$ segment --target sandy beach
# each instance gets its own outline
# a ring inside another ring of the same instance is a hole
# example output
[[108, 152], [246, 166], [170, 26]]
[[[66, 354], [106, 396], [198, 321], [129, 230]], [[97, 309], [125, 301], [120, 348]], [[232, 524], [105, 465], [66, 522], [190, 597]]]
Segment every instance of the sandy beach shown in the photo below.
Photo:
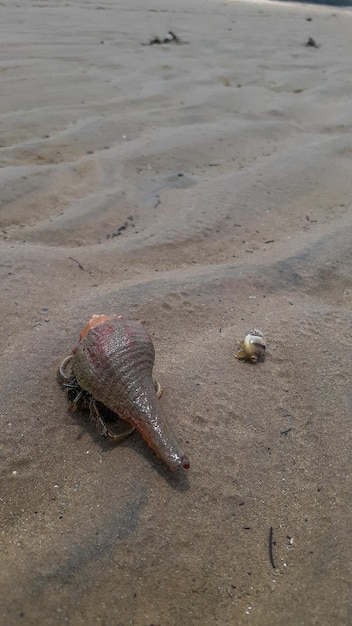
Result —
[[[352, 623], [351, 474], [352, 167], [351, 10], [271, 2], [196, 0], [67, 0], [3, 0], [0, 4], [0, 110], [1, 432], [1, 527], [0, 620], [2, 625], [143, 626], [347, 626]], [[119, 446], [103, 439], [85, 414], [72, 412], [57, 379], [57, 367], [78, 341], [79, 334], [93, 313], [122, 314], [144, 322], [152, 337], [156, 353], [155, 373], [165, 391], [160, 401], [191, 463], [190, 470], [170, 472], [136, 432]], [[266, 361], [254, 364], [235, 359], [239, 341], [253, 327], [263, 330], [267, 343]], [[171, 30], [180, 40], [151, 44], [152, 38], [166, 39]]]

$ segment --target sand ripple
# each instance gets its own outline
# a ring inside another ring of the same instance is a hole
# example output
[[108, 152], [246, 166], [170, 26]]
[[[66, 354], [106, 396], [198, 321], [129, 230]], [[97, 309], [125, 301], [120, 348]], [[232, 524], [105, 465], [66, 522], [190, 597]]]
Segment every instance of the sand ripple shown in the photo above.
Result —
[[[180, 1], [149, 6], [140, 1], [14, 2], [1, 2], [0, 194], [1, 360], [2, 401], [1, 457], [2, 557], [0, 614], [4, 624], [150, 624], [293, 625], [301, 624], [342, 625], [349, 623], [351, 564], [348, 529], [350, 525], [350, 378], [352, 280], [351, 199], [350, 12], [264, 3]], [[116, 449], [101, 439], [85, 417], [69, 413], [55, 376], [56, 364], [71, 350], [91, 313], [119, 312], [145, 321], [156, 346], [158, 376], [165, 390], [162, 402], [192, 463], [188, 475], [170, 474], [136, 434]], [[238, 340], [252, 326], [260, 326], [268, 340], [266, 363], [254, 367], [234, 360]], [[184, 45], [144, 46], [151, 36], [171, 30], [178, 33]], [[273, 529], [274, 571], [269, 554], [269, 528]], [[315, 49], [303, 45], [311, 35], [322, 45]]]

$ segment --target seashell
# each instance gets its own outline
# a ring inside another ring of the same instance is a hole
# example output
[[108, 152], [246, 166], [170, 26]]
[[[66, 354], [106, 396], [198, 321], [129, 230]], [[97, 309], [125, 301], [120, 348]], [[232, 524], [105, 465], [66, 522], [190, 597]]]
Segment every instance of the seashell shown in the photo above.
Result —
[[263, 361], [265, 358], [266, 342], [263, 335], [261, 331], [257, 329], [252, 329], [245, 337], [243, 341], [242, 339], [239, 343], [240, 350], [235, 354], [236, 358], [243, 360], [247, 360], [252, 362]]
[[[170, 469], [189, 468], [188, 458], [181, 449], [161, 407], [158, 397], [161, 393], [160, 389], [156, 388], [152, 376], [155, 352], [151, 337], [141, 322], [114, 315], [94, 315], [80, 334], [80, 340], [73, 351], [71, 366], [74, 383], [70, 387], [89, 393], [90, 401], [91, 413], [96, 420], [98, 428], [106, 429], [105, 423], [98, 413], [96, 402], [117, 415], [139, 431], [148, 444]], [[67, 380], [64, 369], [66, 365], [66, 358], [59, 369], [60, 374]], [[81, 398], [79, 390], [76, 399]]]

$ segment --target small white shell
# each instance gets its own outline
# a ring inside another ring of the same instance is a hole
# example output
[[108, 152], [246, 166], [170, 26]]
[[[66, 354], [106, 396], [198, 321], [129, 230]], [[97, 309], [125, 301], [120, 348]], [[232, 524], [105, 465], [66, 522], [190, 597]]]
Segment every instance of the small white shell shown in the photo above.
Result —
[[264, 360], [265, 356], [266, 342], [263, 335], [262, 331], [258, 329], [252, 329], [245, 337], [243, 341], [242, 339], [239, 343], [240, 350], [235, 354], [236, 358], [243, 360], [248, 360], [252, 362], [256, 362], [259, 360]]

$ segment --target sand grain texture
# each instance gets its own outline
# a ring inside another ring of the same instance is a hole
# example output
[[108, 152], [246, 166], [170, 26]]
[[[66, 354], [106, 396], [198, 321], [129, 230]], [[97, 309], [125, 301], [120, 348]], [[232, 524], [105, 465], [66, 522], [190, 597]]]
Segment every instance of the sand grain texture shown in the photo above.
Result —
[[[352, 199], [351, 12], [343, 10], [273, 3], [116, 0], [26, 1], [0, 2], [0, 125], [1, 417], [1, 531], [0, 620], [6, 626], [41, 624], [141, 626], [160, 625], [341, 626], [351, 624], [351, 408]], [[93, 313], [119, 313], [144, 320], [156, 344], [156, 374], [165, 390], [161, 401], [192, 464], [188, 472], [169, 473], [137, 433], [117, 448], [101, 439], [88, 419], [69, 413], [65, 397], [56, 380], [56, 366], [75, 344], [80, 331]], [[269, 343], [266, 362], [255, 366], [234, 359], [238, 341], [253, 325], [262, 329]], [[145, 45], [154, 35], [163, 37], [171, 28], [183, 44]], [[273, 529], [273, 569], [269, 554], [269, 528]], [[312, 36], [320, 48], [303, 45]]]

